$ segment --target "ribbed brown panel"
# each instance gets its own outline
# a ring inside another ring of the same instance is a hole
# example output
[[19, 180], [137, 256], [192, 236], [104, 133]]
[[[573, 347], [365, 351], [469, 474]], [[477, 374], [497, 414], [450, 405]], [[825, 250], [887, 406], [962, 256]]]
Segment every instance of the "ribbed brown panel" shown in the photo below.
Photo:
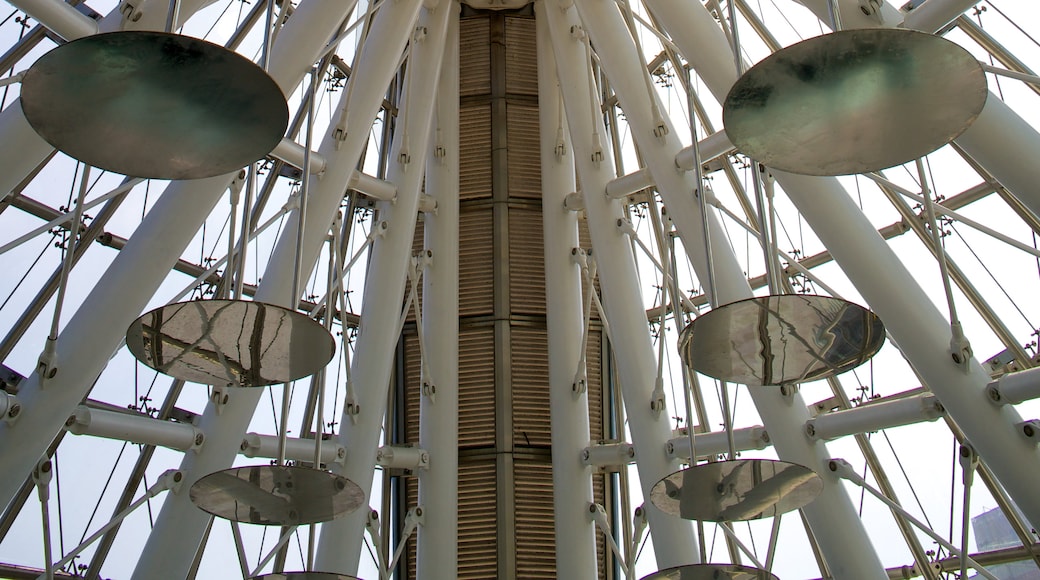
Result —
[[471, 462], [464, 462], [460, 458], [459, 475], [459, 510], [458, 533], [459, 543], [458, 578], [463, 579], [482, 579], [493, 580], [498, 577], [496, 511], [496, 469], [494, 457]]
[[515, 519], [517, 578], [556, 578], [556, 565], [552, 470], [550, 464], [524, 459], [516, 459], [514, 466]]
[[587, 392], [587, 397], [589, 409], [590, 441], [598, 441], [604, 439], [603, 420], [603, 396], [601, 331], [593, 328], [590, 333], [586, 354]]
[[460, 188], [459, 193], [461, 201], [491, 198], [491, 141], [490, 104], [473, 104], [461, 108], [459, 117], [460, 143]]
[[507, 93], [513, 94], [534, 95], [538, 94], [535, 20], [530, 18], [508, 17], [505, 20], [506, 51], [506, 87]]
[[507, 103], [508, 188], [510, 196], [516, 198], [541, 199], [541, 194], [538, 107], [533, 105], [514, 103]]
[[405, 443], [418, 444], [419, 438], [421, 362], [418, 337], [415, 333], [415, 328], [411, 327], [404, 332], [404, 352], [405, 416]]
[[494, 354], [495, 348], [493, 328], [489, 326], [470, 327], [464, 326], [460, 329], [459, 346], [459, 445], [461, 449], [484, 446], [493, 446], [495, 441], [495, 407]]
[[492, 213], [489, 208], [477, 208], [470, 210], [463, 208], [460, 213], [459, 282], [459, 307], [461, 316], [487, 315], [493, 313], [493, 228]]
[[513, 411], [514, 444], [518, 446], [551, 446], [549, 398], [548, 353], [547, 332], [543, 324], [537, 326], [514, 325], [511, 328], [512, 399]]
[[460, 23], [460, 95], [463, 97], [490, 93], [490, 45], [489, 20], [485, 17], [462, 19]]
[[546, 315], [545, 299], [544, 248], [541, 212], [535, 209], [512, 207], [508, 212], [509, 273], [509, 291], [511, 314]]
[[[606, 556], [607, 546], [603, 534], [597, 531], [596, 536], [597, 556], [598, 578], [603, 579], [607, 578]], [[602, 474], [596, 474], [592, 476], [593, 484], [593, 493], [594, 501], [600, 505], [606, 506], [608, 502], [606, 500], [604, 491], [605, 489], [606, 476]], [[616, 525], [621, 526], [620, 522]]]

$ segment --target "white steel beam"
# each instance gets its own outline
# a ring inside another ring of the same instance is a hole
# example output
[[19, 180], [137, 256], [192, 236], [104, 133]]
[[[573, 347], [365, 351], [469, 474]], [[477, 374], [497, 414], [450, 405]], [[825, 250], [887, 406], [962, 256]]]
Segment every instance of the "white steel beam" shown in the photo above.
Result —
[[929, 32], [937, 32], [953, 21], [966, 11], [977, 4], [977, 0], [927, 0], [906, 14], [903, 21], [899, 26], [904, 28]]
[[65, 40], [70, 41], [95, 34], [99, 31], [98, 22], [92, 19], [64, 0], [8, 0], [12, 6], [22, 11]]
[[[329, 160], [329, 168], [321, 178], [312, 177], [301, 268], [306, 273], [312, 269], [340, 204], [346, 184], [352, 174], [368, 136], [368, 128], [379, 111], [384, 92], [392, 77], [418, 7], [410, 2], [397, 2], [380, 10], [373, 24], [373, 33], [364, 47], [357, 73], [366, 80], [349, 91], [348, 119], [352, 126], [367, 129], [347, 132], [342, 143], [327, 134], [318, 150]], [[183, 577], [208, 523], [208, 516], [192, 506], [185, 493], [168, 496], [135, 572], [134, 578]], [[230, 466], [262, 393], [261, 389], [246, 389], [234, 393], [219, 411], [212, 403], [207, 406], [199, 425], [206, 435], [206, 445], [196, 454], [186, 455], [182, 467], [189, 482]], [[285, 43], [305, 59], [316, 53], [352, 9], [349, 5], [313, 0], [300, 5], [279, 36], [275, 52]], [[290, 297], [296, 251], [296, 231], [300, 216], [293, 214], [283, 231], [256, 295], [256, 299], [278, 304], [293, 304]], [[291, 71], [290, 59], [274, 58], [271, 71]]]
[[[407, 39], [412, 36], [408, 73], [390, 154], [387, 179], [399, 187], [396, 203], [379, 202], [377, 216], [388, 225], [384, 234], [373, 243], [370, 260], [371, 268], [366, 280], [360, 326], [350, 375], [361, 411], [355, 415], [345, 414], [341, 420], [340, 442], [350, 449], [346, 462], [337, 472], [349, 478], [367, 491], [372, 488], [376, 455], [383, 423], [395, 347], [399, 339], [398, 327], [407, 269], [411, 260], [412, 246], [433, 112], [433, 100], [428, 96], [436, 93], [450, 16], [456, 14], [451, 1], [440, 0], [434, 8], [423, 9], [418, 24], [414, 24], [421, 2], [400, 0], [379, 10], [368, 38], [400, 38], [400, 48], [374, 54], [364, 50], [358, 69], [368, 59], [381, 62], [387, 73], [392, 71]], [[368, 511], [360, 509], [353, 513], [323, 524], [315, 562], [318, 569], [340, 573], [357, 574]], [[373, 79], [359, 70], [352, 77], [369, 84]], [[417, 42], [414, 34], [417, 29], [425, 29], [425, 38]], [[369, 125], [350, 125], [363, 128], [366, 135]]]
[[[633, 442], [637, 449], [636, 459], [643, 496], [648, 498], [652, 487], [657, 481], [680, 468], [679, 462], [668, 457], [663, 450], [671, 433], [669, 414], [661, 405], [656, 413], [653, 409], [657, 362], [642, 301], [632, 247], [624, 233], [616, 226], [623, 216], [621, 203], [606, 196], [606, 186], [615, 176], [610, 151], [605, 148], [606, 136], [598, 98], [590, 86], [591, 71], [588, 65], [583, 28], [573, 5], [565, 11], [557, 0], [545, 0], [539, 19], [548, 22], [566, 112], [575, 162], [585, 196], [585, 208], [594, 254], [603, 258], [597, 261], [603, 292], [605, 315], [611, 329], [621, 391], [627, 411]], [[692, 522], [675, 518], [648, 504], [646, 508], [658, 564], [662, 568], [699, 562]]]
[[[870, 306], [884, 321], [891, 335], [954, 420], [961, 428], [1031, 521], [1040, 521], [1040, 497], [1031, 490], [1033, 482], [1040, 480], [1040, 460], [1037, 450], [1019, 435], [1016, 425], [1022, 421], [1013, 408], [996, 409], [987, 403], [984, 387], [990, 379], [977, 363], [972, 361], [965, 373], [953, 363], [949, 350], [950, 326], [835, 178], [818, 178], [775, 172], [778, 181]], [[705, 78], [737, 78], [733, 59], [723, 52], [726, 45], [720, 30], [715, 35], [715, 52], [709, 48], [709, 37], [686, 33], [699, 32], [715, 25], [713, 17], [695, 3], [654, 1], [649, 4], [685, 55], [696, 67], [699, 73], [711, 71]], [[714, 94], [724, 96], [730, 85], [708, 85]], [[690, 8], [680, 9], [686, 3]]]
[[436, 203], [436, 212], [425, 213], [425, 248], [433, 254], [423, 276], [422, 331], [425, 337], [422, 353], [430, 375], [421, 377], [422, 385], [431, 384], [434, 391], [424, 387], [420, 402], [419, 445], [431, 453], [430, 468], [418, 472], [418, 498], [424, 514], [423, 524], [417, 529], [416, 575], [420, 578], [456, 578], [458, 542], [458, 447], [459, 231], [459, 15], [460, 7], [456, 2], [440, 1], [449, 4], [447, 29], [439, 80], [436, 91], [436, 114], [426, 161], [426, 192]]
[[566, 125], [545, 7], [537, 2], [536, 11], [538, 70], [541, 180], [548, 356], [554, 514], [557, 574], [559, 578], [597, 578], [597, 566], [595, 526], [587, 514], [587, 506], [594, 503], [591, 468], [576, 461], [590, 440], [588, 397], [585, 388], [577, 389], [575, 381], [582, 355], [584, 323], [580, 265], [574, 260], [574, 250], [579, 247], [577, 215], [563, 206], [566, 196], [575, 190], [574, 153], [566, 143]]
[[[590, 0], [575, 0], [600, 56], [600, 63], [617, 95], [635, 139], [654, 178], [668, 212], [682, 238], [684, 246], [701, 280], [709, 280], [703, 233], [702, 217], [691, 193], [703, 190], [693, 174], [676, 172], [673, 160], [683, 147], [667, 116], [654, 119], [651, 111], [664, 109], [657, 96], [637, 74], [646, 68], [616, 5]], [[886, 573], [852, 502], [835, 477], [824, 469], [830, 454], [823, 443], [809, 441], [804, 435], [803, 426], [809, 417], [805, 402], [797, 392], [785, 396], [778, 387], [748, 389], [749, 393], [781, 459], [804, 465], [820, 473], [824, 481], [824, 490], [804, 511], [832, 571], [837, 577], [884, 578]], [[753, 296], [750, 287], [714, 212], [707, 216], [713, 262], [712, 270], [719, 304], [725, 304]], [[678, 38], [691, 35], [677, 23], [669, 20], [672, 12], [693, 12], [708, 15], [701, 3], [666, 0], [648, 4], [655, 13], [659, 9], [668, 13], [657, 15], [681, 48]], [[714, 46], [712, 54], [699, 57], [725, 59], [732, 65], [733, 60], [727, 46]], [[859, 549], [849, 552], [848, 545], [856, 545]]]

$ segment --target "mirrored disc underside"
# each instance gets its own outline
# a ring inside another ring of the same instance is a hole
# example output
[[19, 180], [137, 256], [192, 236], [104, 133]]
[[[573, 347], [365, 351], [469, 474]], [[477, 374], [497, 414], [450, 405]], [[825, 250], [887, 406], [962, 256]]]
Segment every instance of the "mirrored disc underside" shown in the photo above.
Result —
[[881, 348], [885, 337], [884, 326], [879, 318], [868, 309], [841, 299], [819, 295], [791, 294], [751, 298], [721, 306], [695, 319], [680, 335], [679, 350], [683, 361], [695, 371], [718, 379], [751, 386], [776, 385], [823, 379], [852, 369], [868, 360]]
[[289, 572], [273, 573], [250, 577], [250, 580], [361, 580], [354, 576], [326, 572], [304, 571], [297, 571], [295, 572]]
[[249, 387], [263, 386], [287, 382], [313, 374], [329, 363], [335, 351], [334, 339], [324, 327], [304, 314], [277, 306], [253, 301], [219, 300], [200, 300], [172, 304], [155, 309], [138, 318], [127, 330], [127, 346], [135, 357], [149, 367], [168, 375], [195, 383]]
[[130, 176], [165, 179], [190, 179], [210, 177], [235, 171], [269, 154], [284, 135], [288, 122], [288, 107], [279, 86], [261, 68], [235, 52], [195, 38], [159, 32], [111, 32], [85, 37], [56, 48], [38, 59], [24, 77], [21, 89], [22, 109], [31, 126], [47, 142], [72, 157], [93, 166]]
[[752, 567], [729, 564], [692, 564], [665, 569], [644, 577], [640, 580], [778, 580], [776, 576], [764, 570]]
[[347, 478], [325, 471], [305, 467], [266, 465], [233, 468], [213, 473], [198, 480], [190, 489], [190, 499], [199, 508], [215, 516], [238, 522], [265, 525], [302, 525], [329, 521], [354, 511], [364, 503], [365, 495], [359, 486]]
[[818, 36], [782, 49], [756, 64], [736, 82], [725, 100], [723, 114], [726, 133], [738, 150], [764, 165], [793, 173], [816, 175], [841, 175], [868, 172], [899, 165], [933, 152], [961, 134], [981, 112], [988, 94], [984, 71], [974, 57], [961, 47], [938, 36], [905, 29], [855, 29]]
[[686, 519], [716, 522], [743, 521], [775, 516], [807, 505], [822, 491], [823, 481], [813, 470], [800, 465], [781, 461], [761, 459], [747, 459], [700, 464], [673, 473], [656, 483], [651, 491], [651, 502], [664, 512]]

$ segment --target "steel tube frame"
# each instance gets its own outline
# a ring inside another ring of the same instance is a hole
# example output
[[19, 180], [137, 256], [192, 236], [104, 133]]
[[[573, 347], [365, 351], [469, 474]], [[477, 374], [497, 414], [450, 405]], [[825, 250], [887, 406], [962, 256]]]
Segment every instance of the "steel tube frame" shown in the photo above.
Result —
[[[384, 89], [389, 83], [401, 51], [418, 6], [399, 2], [380, 11], [373, 26], [406, 28], [393, 33], [371, 34], [362, 51], [361, 77], [368, 80], [351, 91], [344, 91], [344, 98], [350, 94], [348, 114], [354, 126], [368, 126], [379, 110]], [[341, 144], [328, 134], [323, 140], [319, 152], [329, 160], [329, 168], [321, 178], [314, 177], [307, 210], [302, 266], [307, 273], [312, 270], [343, 196], [346, 184], [352, 174], [368, 136], [367, 131], [352, 131]], [[200, 424], [206, 435], [207, 445], [197, 454], [186, 456], [182, 467], [189, 484], [206, 474], [228, 467], [235, 457], [236, 449], [259, 401], [262, 390], [246, 390], [234, 394], [220, 411], [212, 403], [208, 405]], [[168, 497], [136, 570], [134, 578], [150, 578], [177, 571], [184, 554], [199, 542], [207, 517], [190, 505], [185, 493]], [[271, 66], [272, 71], [289, 69], [288, 59], [280, 58], [277, 49], [283, 42], [299, 44], [301, 54], [318, 50], [351, 10], [352, 6], [315, 1], [297, 8], [294, 18], [288, 22], [279, 36]], [[273, 303], [292, 304], [290, 296], [296, 251], [296, 234], [298, 215], [294, 212], [279, 240], [256, 295], [256, 299]], [[309, 36], [309, 42], [300, 42], [296, 34]], [[314, 27], [320, 23], [327, 34], [320, 34]], [[374, 52], [379, 56], [365, 59]], [[180, 545], [173, 550], [172, 542]]]
[[[1030, 482], [1040, 479], [1040, 452], [1019, 435], [1015, 427], [1022, 419], [1012, 407], [997, 409], [987, 403], [984, 389], [989, 377], [977, 362], [971, 360], [966, 372], [954, 365], [949, 352], [950, 326], [893, 252], [834, 178], [818, 178], [775, 172], [777, 178], [792, 201], [812, 227], [864, 298], [885, 322], [891, 334], [953, 419], [962, 429], [983, 458], [1032, 522], [1040, 521], [1040, 498], [1032, 491]], [[1016, 152], [1006, 152], [1009, 135], [1001, 135], [1001, 140], [990, 144], [998, 151], [1014, 157]], [[719, 58], [714, 64], [706, 60], [697, 67], [727, 67], [728, 63]], [[1013, 170], [1025, 172], [1037, 170], [1027, 164]], [[1017, 126], [1013, 131], [1017, 138], [1028, 132]], [[729, 88], [711, 87], [716, 96]], [[677, 23], [663, 17], [662, 22], [669, 26]], [[711, 52], [705, 52], [690, 56], [700, 57]], [[1040, 147], [1019, 143], [1023, 147]]]
[[[343, 466], [334, 470], [352, 480], [366, 490], [371, 490], [374, 476], [375, 459], [387, 404], [394, 350], [399, 338], [397, 325], [387, 322], [399, 319], [411, 253], [426, 155], [414, 155], [410, 163], [402, 163], [402, 155], [410, 149], [424, 152], [429, 143], [434, 101], [428, 95], [436, 94], [450, 16], [456, 13], [450, 0], [438, 0], [436, 7], [425, 8], [419, 16], [420, 2], [399, 1], [378, 11], [368, 38], [399, 38], [400, 48], [373, 54], [364, 50], [358, 69], [371, 58], [382, 62], [387, 82], [378, 86], [386, 87], [406, 42], [418, 26], [426, 29], [426, 37], [419, 46], [413, 37], [408, 66], [412, 68], [404, 92], [404, 106], [399, 116], [390, 153], [387, 180], [397, 185], [399, 194], [395, 203], [379, 202], [377, 215], [387, 226], [385, 234], [373, 243], [370, 258], [371, 269], [366, 280], [359, 335], [356, 344], [351, 372], [360, 413], [342, 417], [339, 441], [351, 450]], [[323, 525], [315, 562], [318, 570], [357, 574], [368, 513], [362, 509]], [[362, 78], [366, 84], [374, 81], [358, 70], [351, 78]], [[399, 13], [397, 18], [386, 18], [390, 7]]]
[[[12, 103], [0, 113], [0, 167], [5, 168], [0, 174], [0, 199], [7, 197], [15, 187], [54, 151], [53, 147], [41, 138], [29, 124], [22, 111], [20, 98]], [[51, 31], [70, 41], [85, 35], [79, 33], [109, 32], [120, 30], [162, 30], [166, 22], [166, 9], [144, 10], [137, 21], [126, 20], [116, 7], [99, 22], [95, 23], [85, 16], [80, 15], [94, 25], [89, 25], [75, 16], [69, 16], [66, 11], [78, 12], [74, 7], [64, 8], [53, 6], [37, 13], [44, 18], [40, 22]], [[207, 4], [212, 0], [182, 0], [180, 13], [183, 20]], [[18, 0], [25, 5], [67, 5], [59, 0]]]
[[564, 207], [565, 196], [576, 189], [573, 154], [566, 145], [561, 155], [556, 154], [558, 129], [567, 134], [551, 40], [544, 7], [540, 2], [536, 7], [541, 171], [548, 357], [554, 515], [557, 576], [561, 578], [597, 578], [598, 574], [595, 526], [587, 514], [588, 506], [594, 502], [591, 467], [577, 460], [590, 442], [590, 426], [587, 391], [575, 389], [575, 375], [581, 356], [584, 321], [580, 265], [574, 259], [574, 252], [579, 246], [577, 215]]
[[[700, 279], [709, 279], [699, 210], [689, 194], [701, 189], [693, 174], [676, 172], [673, 160], [683, 147], [666, 117], [667, 133], [656, 138], [650, 113], [656, 93], [651, 94], [642, 80], [625, 76], [624, 71], [639, 71], [644, 65], [616, 8], [605, 3], [586, 0], [574, 0], [599, 52], [602, 66], [610, 79], [643, 155]], [[801, 464], [820, 472], [825, 481], [824, 490], [804, 511], [832, 571], [837, 577], [884, 578], [884, 568], [850, 499], [835, 477], [824, 470], [829, 453], [822, 442], [805, 439], [803, 425], [810, 418], [805, 403], [797, 392], [786, 396], [777, 389], [748, 389], [781, 459]], [[712, 212], [708, 218], [713, 265], [712, 272], [719, 305], [753, 296], [751, 289], [715, 216]], [[702, 5], [669, 0], [647, 3], [683, 51], [687, 50], [683, 39], [693, 34], [678, 23], [693, 17], [673, 14], [679, 12], [708, 15]], [[701, 59], [717, 57], [732, 62], [731, 54], [716, 45], [712, 55], [699, 55]], [[850, 545], [860, 546], [853, 554], [846, 548]]]
[[[1040, 164], [1035, 163], [1034, 155], [1040, 148], [1040, 134], [997, 96], [990, 90], [986, 104], [977, 119], [954, 142], [983, 167], [1035, 214], [1040, 216]], [[821, 20], [826, 21], [826, 5], [818, 0], [802, 0]], [[933, 25], [946, 18], [930, 18], [921, 20], [919, 25]], [[921, 29], [925, 32], [934, 33], [939, 28]], [[886, 18], [885, 25], [891, 26], [896, 23]], [[909, 25], [914, 25], [915, 21], [910, 19]]]
[[456, 578], [458, 545], [458, 453], [459, 249], [459, 168], [460, 158], [459, 135], [459, 7], [458, 3], [441, 0], [441, 4], [448, 4], [448, 20], [439, 80], [437, 84], [435, 126], [431, 131], [426, 162], [426, 193], [436, 201], [436, 211], [425, 215], [425, 248], [433, 254], [423, 276], [422, 331], [425, 335], [423, 355], [430, 376], [422, 376], [420, 381], [434, 385], [435, 392], [420, 394], [419, 445], [431, 454], [430, 468], [418, 470], [418, 503], [423, 509], [422, 525], [417, 528], [416, 549], [416, 574], [418, 578]]
[[[617, 226], [623, 216], [621, 203], [606, 196], [606, 185], [616, 176], [609, 150], [596, 148], [602, 143], [593, 143], [593, 134], [606, 136], [597, 96], [590, 91], [590, 75], [584, 42], [571, 31], [580, 32], [582, 27], [574, 7], [564, 10], [558, 0], [542, 0], [544, 6], [536, 5], [540, 18], [548, 23], [568, 121], [575, 162], [585, 196], [585, 210], [595, 256], [605, 256], [598, 264], [603, 293], [604, 314], [612, 330], [621, 391], [628, 414], [629, 426], [637, 451], [636, 458], [642, 492], [647, 498], [654, 483], [681, 467], [678, 461], [668, 458], [664, 451], [664, 444], [670, 436], [669, 414], [662, 408], [657, 414], [651, 409], [657, 362], [641, 297], [632, 247], [627, 237]], [[645, 507], [650, 524], [658, 566], [664, 568], [699, 562], [696, 537], [691, 523], [665, 514], [651, 504]]]

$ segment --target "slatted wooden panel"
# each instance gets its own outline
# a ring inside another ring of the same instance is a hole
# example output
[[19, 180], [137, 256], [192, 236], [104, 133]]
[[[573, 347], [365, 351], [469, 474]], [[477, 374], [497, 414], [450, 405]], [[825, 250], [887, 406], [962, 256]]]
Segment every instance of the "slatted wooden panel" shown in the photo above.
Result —
[[464, 97], [491, 93], [489, 18], [485, 17], [461, 19], [460, 27], [460, 95]]
[[536, 104], [507, 103], [507, 144], [508, 186], [510, 198], [541, 199], [541, 169], [540, 165], [538, 108]]
[[506, 56], [506, 89], [508, 94], [537, 95], [537, 65], [535, 20], [531, 18], [515, 17], [505, 17]]
[[511, 314], [542, 315], [546, 314], [545, 297], [544, 248], [544, 243], [541, 212], [537, 209], [512, 207], [508, 212], [509, 271], [509, 293]]
[[494, 457], [475, 461], [460, 460], [459, 473], [458, 570], [458, 579], [470, 579], [493, 580], [498, 577], [497, 550], [496, 493], [496, 468]]
[[494, 358], [495, 346], [493, 328], [489, 326], [464, 326], [460, 329], [459, 348], [459, 444], [461, 449], [485, 446], [493, 446], [495, 442], [495, 397]]
[[[597, 531], [596, 535], [598, 578], [603, 579], [607, 578], [606, 555], [608, 548], [603, 534]], [[605, 497], [606, 476], [602, 474], [595, 474], [593, 477], [593, 497], [595, 502], [600, 505], [607, 506], [608, 502]], [[619, 521], [617, 526], [621, 526]]]
[[460, 188], [459, 193], [461, 201], [490, 198], [492, 190], [491, 167], [491, 109], [488, 103], [477, 103], [461, 107], [459, 117], [460, 143]]
[[518, 446], [534, 445], [547, 447], [551, 445], [548, 364], [548, 346], [546, 326], [513, 325], [510, 330], [511, 339], [512, 391], [513, 419], [513, 443]]
[[493, 222], [490, 207], [468, 209], [464, 207], [460, 213], [459, 272], [459, 302], [460, 316], [469, 316], [488, 315], [493, 313]]
[[552, 470], [550, 464], [526, 459], [517, 459], [514, 464], [515, 519], [517, 578], [556, 578], [556, 564]]

